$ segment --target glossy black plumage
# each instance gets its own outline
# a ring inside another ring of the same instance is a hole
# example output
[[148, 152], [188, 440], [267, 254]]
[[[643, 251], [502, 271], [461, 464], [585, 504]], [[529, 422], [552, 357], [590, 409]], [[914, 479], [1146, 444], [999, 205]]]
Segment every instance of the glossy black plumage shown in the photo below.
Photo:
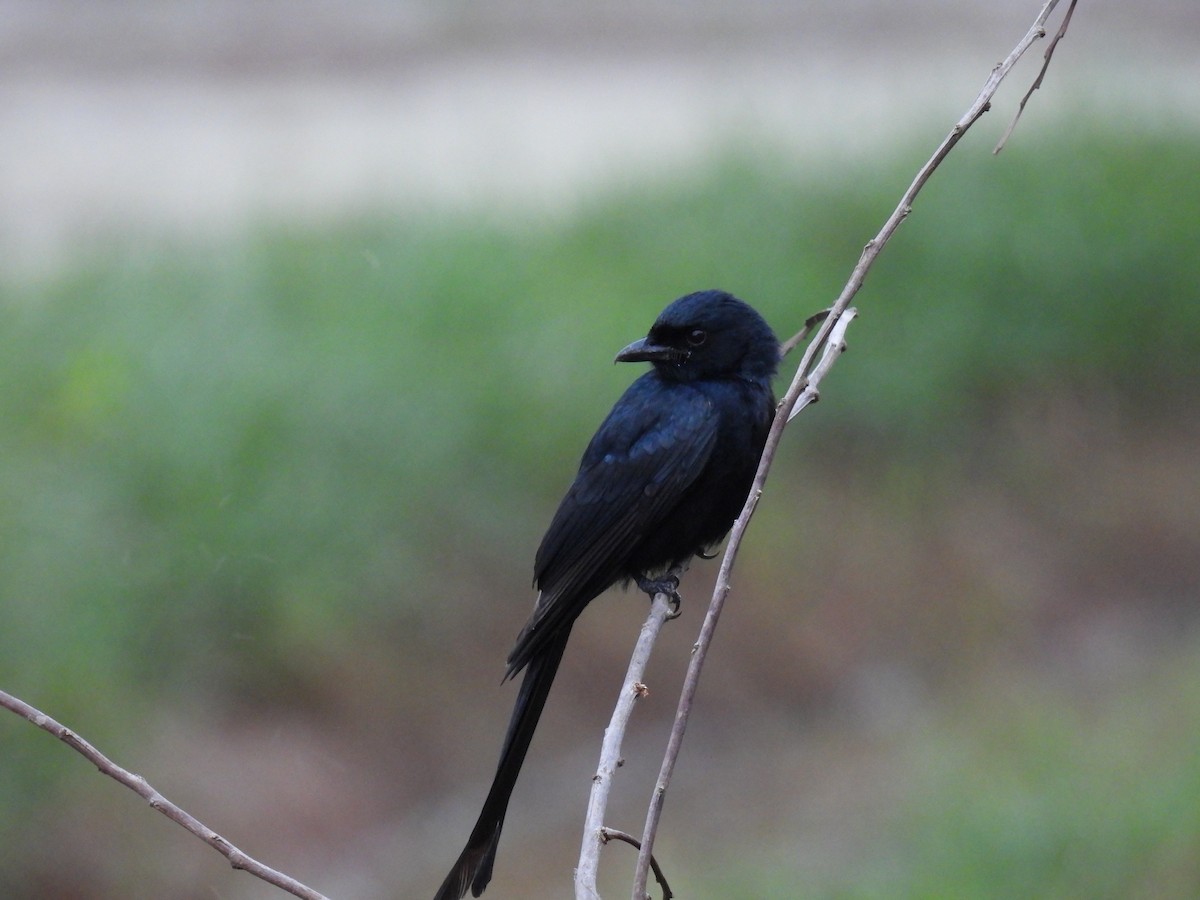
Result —
[[770, 383], [779, 361], [778, 341], [763, 319], [750, 306], [722, 291], [705, 291], [682, 297], [666, 307], [645, 338], [622, 349], [616, 361], [650, 361], [654, 367], [630, 386], [601, 425], [584, 454], [575, 479], [544, 536], [535, 558], [536, 606], [508, 658], [507, 678], [525, 670], [492, 787], [466, 846], [434, 900], [460, 900], [469, 889], [478, 898], [488, 884], [507, 805], [574, 622], [589, 602], [616, 582], [656, 576], [706, 550], [724, 537], [745, 502], [773, 415], [775, 402]]

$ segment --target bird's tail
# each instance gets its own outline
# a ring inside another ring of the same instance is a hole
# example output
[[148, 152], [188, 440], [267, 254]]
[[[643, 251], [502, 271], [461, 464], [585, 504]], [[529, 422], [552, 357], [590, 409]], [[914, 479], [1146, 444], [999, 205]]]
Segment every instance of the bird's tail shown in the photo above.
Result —
[[436, 895], [434, 900], [462, 900], [469, 887], [473, 897], [480, 897], [490, 880], [501, 830], [511, 795], [563, 654], [570, 631], [570, 625], [546, 642], [537, 655], [530, 660], [520, 687], [492, 785], [466, 845]]

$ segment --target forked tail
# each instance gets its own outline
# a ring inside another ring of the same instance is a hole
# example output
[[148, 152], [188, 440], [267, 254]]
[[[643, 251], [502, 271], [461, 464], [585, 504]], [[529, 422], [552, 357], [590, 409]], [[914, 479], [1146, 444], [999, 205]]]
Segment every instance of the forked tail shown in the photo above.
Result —
[[460, 900], [470, 888], [473, 897], [480, 897], [490, 880], [499, 839], [509, 801], [562, 657], [570, 632], [569, 624], [561, 633], [546, 641], [542, 649], [528, 664], [518, 694], [492, 785], [466, 845], [436, 895], [434, 900]]

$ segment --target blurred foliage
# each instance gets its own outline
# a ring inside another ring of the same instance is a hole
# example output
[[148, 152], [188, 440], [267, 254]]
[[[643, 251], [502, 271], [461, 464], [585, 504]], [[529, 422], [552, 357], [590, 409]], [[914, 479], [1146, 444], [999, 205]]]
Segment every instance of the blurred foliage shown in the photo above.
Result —
[[[1183, 898], [1195, 896], [1200, 880], [1200, 804], [1200, 757], [1194, 746], [1200, 723], [1200, 642], [1169, 643], [1151, 664], [1125, 662], [1119, 678], [1098, 686], [1096, 670], [1079, 683], [1037, 663], [1018, 673], [1010, 667], [963, 686], [941, 708], [922, 710], [886, 747], [890, 776], [880, 790], [893, 804], [869, 839], [869, 851], [848, 859], [844, 847], [818, 853], [794, 838], [787, 848], [765, 840], [733, 866], [712, 873], [703, 896], [715, 898], [949, 898]], [[701, 883], [704, 873], [689, 873]]]
[[[119, 243], [49, 279], [0, 284], [0, 460], [0, 683], [103, 743], [142, 708], [188, 691], [221, 703], [294, 702], [296, 684], [320, 682], [319, 665], [377, 627], [413, 640], [456, 614], [454, 587], [508, 558], [527, 558], [590, 433], [633, 372], [609, 365], [615, 351], [644, 331], [667, 300], [696, 288], [723, 287], [756, 304], [784, 338], [833, 298], [924, 154], [916, 150], [869, 169], [794, 172], [781, 162], [733, 154], [704, 173], [595, 198], [555, 222], [378, 211], [322, 228], [265, 226], [237, 244]], [[1086, 391], [1132, 423], [1176, 417], [1200, 395], [1200, 192], [1195, 138], [1072, 132], [1058, 143], [1034, 147], [1018, 139], [997, 159], [971, 140], [938, 173], [859, 294], [849, 353], [826, 384], [818, 428], [788, 447], [783, 468], [872, 460], [879, 491], [938, 478], [986, 453], [998, 411], [1041, 394]], [[990, 862], [960, 848], [974, 829], [1003, 828], [1004, 804], [1026, 802], [997, 780], [993, 799], [956, 806], [952, 821], [925, 833], [962, 867], [1026, 869], [1047, 844], [1016, 839]], [[0, 838], [17, 827], [63, 770], [45, 760], [46, 746], [5, 743]], [[1043, 731], [1064, 727], [1055, 713], [1023, 723], [1034, 765], [1070, 767], [1074, 745], [1045, 746]], [[1127, 830], [1150, 830], [1161, 811], [1129, 803]], [[1055, 782], [1042, 800], [1052, 833], [1055, 796], [1078, 806], [1067, 782]], [[962, 891], [914, 881], [911, 896], [963, 896]], [[920, 498], [896, 489], [894, 514], [902, 521]], [[1025, 895], [1027, 883], [994, 895]]]

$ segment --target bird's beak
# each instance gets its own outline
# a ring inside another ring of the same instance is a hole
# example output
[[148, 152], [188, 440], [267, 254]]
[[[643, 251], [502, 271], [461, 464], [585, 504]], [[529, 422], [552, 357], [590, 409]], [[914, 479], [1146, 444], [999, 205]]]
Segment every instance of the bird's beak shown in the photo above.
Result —
[[616, 355], [614, 362], [671, 361], [677, 361], [680, 355], [680, 351], [672, 347], [655, 344], [648, 338], [642, 338], [628, 345]]

